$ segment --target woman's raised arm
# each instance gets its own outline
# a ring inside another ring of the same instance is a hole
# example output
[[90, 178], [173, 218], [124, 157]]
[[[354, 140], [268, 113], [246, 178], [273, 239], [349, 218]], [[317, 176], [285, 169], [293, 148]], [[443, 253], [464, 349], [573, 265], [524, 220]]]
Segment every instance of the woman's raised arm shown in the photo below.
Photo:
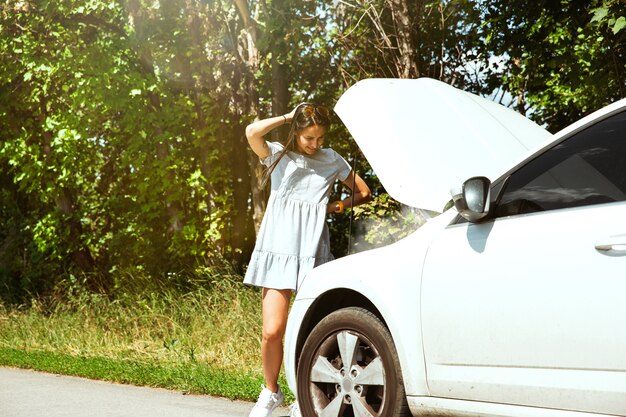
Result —
[[246, 136], [249, 144], [254, 153], [262, 159], [265, 159], [270, 153], [267, 143], [264, 138], [265, 135], [275, 128], [285, 124], [290, 123], [295, 113], [295, 107], [291, 112], [287, 114], [269, 118], [256, 121], [250, 124], [246, 128]]
[[250, 124], [246, 128], [246, 136], [249, 144], [254, 153], [260, 157], [258, 158], [265, 159], [270, 153], [267, 143], [264, 138], [265, 135], [275, 128], [284, 124], [287, 123], [286, 116], [278, 116], [256, 121]]

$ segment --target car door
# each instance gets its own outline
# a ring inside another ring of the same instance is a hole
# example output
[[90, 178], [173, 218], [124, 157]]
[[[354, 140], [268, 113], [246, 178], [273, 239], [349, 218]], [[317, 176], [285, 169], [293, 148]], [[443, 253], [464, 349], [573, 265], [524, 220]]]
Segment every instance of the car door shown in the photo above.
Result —
[[428, 385], [432, 396], [622, 415], [626, 415], [626, 261], [626, 111], [610, 116], [571, 136], [522, 166], [508, 177], [493, 208], [493, 218], [480, 224], [462, 223], [450, 225], [432, 245], [428, 252], [423, 271], [422, 292], [422, 325]]

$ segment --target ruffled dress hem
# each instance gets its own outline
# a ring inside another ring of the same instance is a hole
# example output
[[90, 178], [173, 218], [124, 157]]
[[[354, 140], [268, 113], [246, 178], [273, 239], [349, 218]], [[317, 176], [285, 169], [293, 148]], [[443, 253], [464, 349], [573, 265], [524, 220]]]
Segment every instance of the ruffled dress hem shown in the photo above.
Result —
[[250, 286], [277, 289], [288, 289], [296, 291], [305, 277], [313, 268], [330, 261], [335, 258], [329, 253], [322, 256], [300, 256], [288, 254], [281, 254], [273, 252], [256, 250], [247, 270], [243, 283]]

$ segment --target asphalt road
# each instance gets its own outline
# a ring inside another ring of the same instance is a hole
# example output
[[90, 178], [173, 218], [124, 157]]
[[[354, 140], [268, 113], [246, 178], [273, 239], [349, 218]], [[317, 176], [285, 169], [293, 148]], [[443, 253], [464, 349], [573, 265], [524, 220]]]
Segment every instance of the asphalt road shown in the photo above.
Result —
[[[247, 417], [253, 403], [199, 395], [184, 395], [178, 392], [152, 388], [139, 387], [43, 373], [11, 368], [0, 368], [0, 417]], [[274, 412], [273, 417], [288, 416], [288, 409], [282, 408]]]

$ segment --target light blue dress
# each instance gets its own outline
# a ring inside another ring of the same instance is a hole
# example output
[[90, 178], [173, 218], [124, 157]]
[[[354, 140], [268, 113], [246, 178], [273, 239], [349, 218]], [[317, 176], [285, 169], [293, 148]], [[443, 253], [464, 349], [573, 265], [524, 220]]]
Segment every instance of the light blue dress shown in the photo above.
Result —
[[[328, 200], [332, 185], [336, 180], [345, 181], [352, 168], [338, 153], [331, 149], [325, 148], [319, 150], [313, 155], [304, 155], [290, 151], [285, 154], [273, 171], [271, 177], [271, 192], [252, 256], [243, 282], [248, 285], [268, 288], [297, 290], [306, 274], [313, 268], [333, 259], [330, 249], [329, 235], [325, 220]], [[269, 167], [283, 150], [283, 145], [276, 142], [268, 142], [271, 154], [260, 162]]]

